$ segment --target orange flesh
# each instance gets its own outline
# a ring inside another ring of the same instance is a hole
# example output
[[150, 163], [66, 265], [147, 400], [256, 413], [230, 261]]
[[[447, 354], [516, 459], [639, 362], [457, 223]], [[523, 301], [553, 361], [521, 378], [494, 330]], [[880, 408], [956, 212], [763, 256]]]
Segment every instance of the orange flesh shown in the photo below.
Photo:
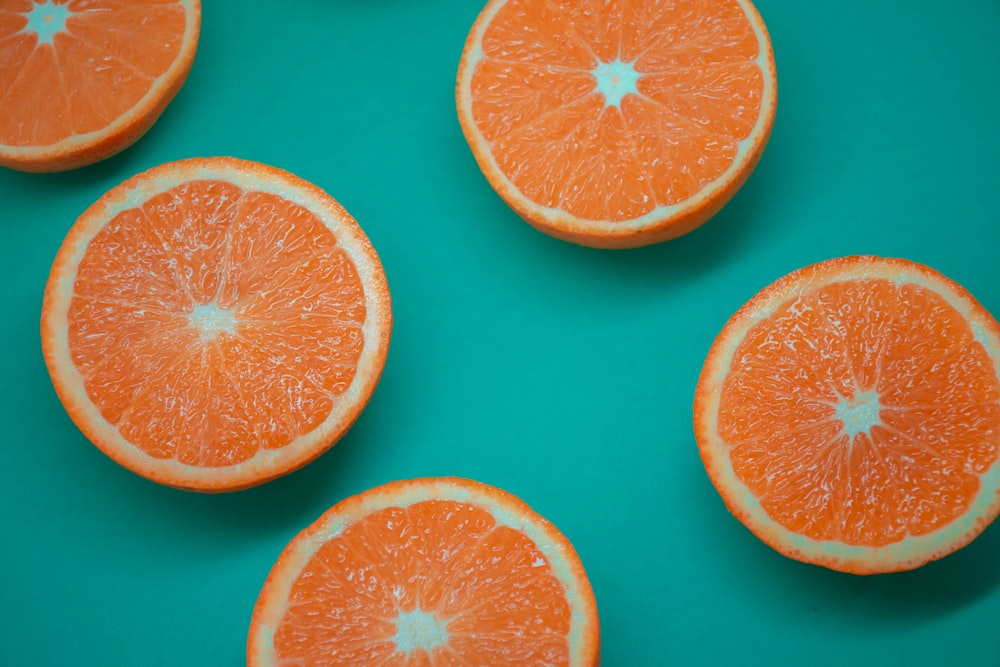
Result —
[[[68, 348], [90, 400], [125, 439], [155, 458], [174, 458], [187, 465], [224, 466], [247, 460], [261, 449], [278, 449], [322, 423], [353, 378], [363, 345], [364, 299], [362, 283], [352, 262], [337, 245], [334, 235], [313, 213], [277, 195], [243, 190], [229, 182], [205, 180], [185, 183], [115, 216], [90, 242], [78, 268], [69, 313]], [[198, 318], [208, 312], [209, 326]]]
[[[751, 24], [736, 0], [714, 0], [708, 10], [701, 0], [680, 0], [668, 8], [651, 2], [581, 1], [559, 11], [538, 0], [510, 0], [496, 13], [482, 37], [483, 54], [471, 78], [473, 120], [489, 144], [499, 168], [525, 196], [544, 207], [559, 208], [583, 219], [620, 221], [638, 218], [657, 207], [681, 203], [721, 176], [735, 161], [739, 142], [749, 137], [760, 112], [765, 81], [756, 60], [760, 48]], [[637, 93], [626, 94], [619, 105], [607, 105], [592, 72], [599, 63], [630, 62], [638, 74]]]
[[[833, 540], [852, 545], [882, 546], [938, 529], [967, 511], [980, 487], [979, 477], [997, 459], [1000, 428], [1000, 390], [991, 358], [975, 337], [966, 319], [938, 294], [914, 284], [897, 284], [880, 278], [833, 283], [800, 296], [751, 329], [733, 356], [733, 367], [722, 388], [718, 420], [719, 433], [729, 445], [733, 468], [771, 518], [793, 532], [819, 540]], [[836, 406], [873, 394], [879, 396], [875, 423], [851, 436]]]
[[35, 31], [22, 31], [29, 24], [25, 16], [35, 5], [30, 1], [8, 2], [0, 10], [0, 92], [0, 144], [11, 146], [42, 146], [56, 143], [71, 136], [101, 130], [138, 103], [149, 90], [156, 79], [165, 73], [176, 58], [182, 45], [186, 22], [185, 10], [178, 3], [167, 0], [70, 0], [67, 4], [71, 13], [63, 30], [56, 33], [51, 44], [40, 43]]
[[[373, 512], [350, 525], [316, 552], [293, 584], [286, 612], [275, 631], [274, 645], [278, 660], [296, 664], [350, 666], [436, 667], [476, 665], [563, 665], [569, 662], [568, 637], [571, 613], [562, 584], [553, 576], [544, 556], [525, 534], [496, 523], [489, 511], [471, 504], [444, 500], [429, 500]], [[447, 638], [441, 645], [400, 650], [394, 640], [397, 616], [417, 610], [434, 616], [446, 628]]]

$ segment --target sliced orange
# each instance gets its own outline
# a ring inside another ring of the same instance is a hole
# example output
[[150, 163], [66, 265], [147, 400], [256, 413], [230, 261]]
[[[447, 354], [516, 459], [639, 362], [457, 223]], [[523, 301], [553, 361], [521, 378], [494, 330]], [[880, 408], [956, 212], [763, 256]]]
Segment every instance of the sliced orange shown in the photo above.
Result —
[[345, 433], [371, 397], [385, 363], [391, 330], [390, 296], [381, 263], [362, 229], [340, 205], [321, 189], [279, 169], [230, 158], [205, 158], [165, 164], [138, 175], [108, 192], [79, 217], [57, 254], [45, 292], [41, 328], [44, 356], [57, 393], [73, 421], [98, 448], [126, 468], [162, 484], [200, 491], [225, 491], [255, 485], [299, 468], [320, 455]]
[[520, 667], [596, 667], [599, 662], [599, 626], [595, 599], [581, 561], [568, 540], [551, 524], [510, 493], [476, 482], [453, 477], [393, 482], [340, 502], [292, 540], [269, 573], [253, 613], [248, 640], [248, 666], [296, 665], [315, 667], [475, 667], [516, 665]]
[[49, 172], [72, 169], [97, 162], [130, 146], [150, 128], [184, 83], [194, 60], [200, 29], [200, 0], [0, 0], [0, 165], [24, 171]]
[[707, 472], [731, 512], [763, 541], [789, 557], [839, 570], [862, 574], [912, 569], [949, 554], [972, 541], [1000, 512], [1000, 325], [964, 288], [930, 268], [906, 260], [859, 256], [835, 259], [798, 270], [760, 291], [728, 321], [710, 351], [698, 384], [694, 406], [695, 434]]
[[584, 245], [600, 247], [632, 247], [663, 241], [689, 232], [717, 213], [745, 182], [764, 151], [774, 122], [777, 86], [773, 53], [764, 22], [749, 0], [490, 0], [470, 31], [460, 63], [456, 95], [460, 124], [479, 166], [494, 189], [528, 223], [553, 236]]

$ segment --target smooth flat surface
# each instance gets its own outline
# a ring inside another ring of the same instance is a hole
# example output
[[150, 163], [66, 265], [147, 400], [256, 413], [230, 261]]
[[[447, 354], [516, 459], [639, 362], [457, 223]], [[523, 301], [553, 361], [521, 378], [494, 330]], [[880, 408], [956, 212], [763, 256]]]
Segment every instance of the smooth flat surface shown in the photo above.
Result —
[[[1000, 235], [995, 197], [999, 191], [1000, 5], [994, 1], [841, 3], [759, 0], [774, 43], [779, 79], [778, 115], [769, 148], [744, 189], [713, 221], [687, 237], [645, 250], [610, 252], [575, 247], [537, 233], [508, 210], [479, 173], [455, 120], [454, 80], [464, 39], [482, 5], [471, 1], [333, 0], [282, 5], [261, 0], [205, 2], [201, 46], [188, 83], [152, 130], [127, 152], [93, 167], [54, 176], [0, 171], [0, 264], [8, 274], [0, 287], [4, 303], [0, 491], [0, 666], [242, 665], [251, 609], [268, 570], [290, 537], [343, 497], [396, 478], [455, 474], [502, 486], [555, 523], [575, 544], [591, 577], [600, 608], [604, 665], [1000, 665], [1000, 524], [952, 557], [910, 573], [859, 579], [791, 561], [769, 550], [728, 514], [701, 467], [690, 426], [693, 391], [705, 353], [729, 315], [758, 289], [797, 267], [834, 256], [859, 253], [899, 256], [926, 263], [966, 286], [993, 314], [1000, 314]], [[111, 186], [158, 163], [198, 155], [234, 155], [287, 169], [327, 189], [360, 221], [383, 259], [393, 295], [396, 323], [387, 368], [373, 400], [353, 430], [329, 453], [301, 472], [239, 495], [203, 496], [158, 487], [118, 467], [85, 440], [66, 416], [48, 382], [37, 331], [43, 287], [54, 254], [76, 216]]]

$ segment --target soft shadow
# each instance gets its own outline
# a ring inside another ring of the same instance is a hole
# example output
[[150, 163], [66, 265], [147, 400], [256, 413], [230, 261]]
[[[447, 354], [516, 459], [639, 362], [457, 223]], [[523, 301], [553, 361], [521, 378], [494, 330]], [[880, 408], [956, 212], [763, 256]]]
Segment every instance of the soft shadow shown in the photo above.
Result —
[[67, 171], [47, 173], [37, 173], [8, 170], [3, 170], [1, 178], [14, 188], [21, 191], [37, 191], [40, 197], [52, 197], [52, 189], [58, 189], [60, 196], [65, 192], [91, 188], [114, 178], [121, 173], [128, 163], [127, 150], [91, 165]]
[[450, 167], [443, 172], [452, 181], [441, 188], [453, 194], [452, 201], [440, 208], [455, 207], [451, 215], [466, 216], [477, 223], [470, 226], [480, 238], [468, 238], [468, 245], [471, 249], [481, 244], [485, 250], [516, 247], [525, 261], [544, 262], [554, 274], [589, 279], [599, 269], [602, 280], [622, 282], [623, 286], [689, 282], [730, 262], [736, 255], [756, 253], [778, 230], [773, 208], [773, 194], [781, 191], [780, 160], [770, 159], [767, 151], [745, 184], [720, 212], [697, 229], [679, 238], [640, 248], [612, 250], [585, 247], [550, 237], [528, 225], [496, 195], [480, 171], [461, 133], [449, 124], [442, 123], [437, 129], [437, 150], [447, 151]]
[[1000, 584], [1000, 526], [994, 525], [981, 534], [973, 543], [953, 554], [912, 571], [883, 575], [860, 577], [821, 570], [806, 577], [805, 583], [815, 585], [827, 593], [828, 612], [843, 616], [846, 621], [856, 623], [861, 615], [867, 619], [874, 630], [909, 625], [915, 622], [928, 621], [966, 606], [994, 593]]
[[[9, 186], [23, 194], [20, 198], [27, 205], [21, 207], [16, 220], [10, 219], [10, 223], [23, 224], [25, 215], [34, 215], [35, 211], [45, 213], [33, 222], [53, 222], [63, 235], [77, 218], [104, 193], [149, 166], [143, 159], [142, 151], [137, 151], [134, 145], [121, 152], [94, 164], [67, 171], [50, 173], [30, 173], [5, 170], [0, 176]], [[60, 199], [72, 217], [67, 219], [52, 216], [52, 198]]]
[[73, 192], [97, 190], [102, 193], [138, 173], [155, 165], [161, 154], [177, 141], [173, 138], [183, 133], [184, 128], [191, 120], [196, 110], [182, 89], [153, 125], [134, 143], [116, 154], [92, 164], [66, 171], [47, 173], [32, 173], [6, 169], [0, 170], [0, 178], [19, 190], [36, 191], [41, 201], [52, 197], [55, 191], [60, 197]]
[[733, 578], [732, 583], [744, 588], [739, 594], [753, 599], [770, 598], [788, 613], [799, 614], [804, 610], [814, 613], [818, 622], [842, 624], [856, 632], [877, 633], [931, 622], [996, 593], [1000, 583], [1000, 526], [992, 526], [970, 545], [940, 560], [907, 572], [862, 576], [838, 572], [787, 558], [758, 541], [743, 525], [730, 516], [725, 520], [702, 521], [706, 529], [717, 534], [709, 536], [727, 546], [720, 559], [737, 558], [728, 566], [739, 570], [740, 576]]
[[349, 482], [361, 459], [359, 452], [365, 447], [363, 434], [352, 429], [330, 450], [304, 468], [262, 485], [241, 491], [216, 495], [196, 493], [166, 488], [151, 490], [148, 497], [151, 511], [156, 511], [163, 519], [209, 526], [212, 532], [222, 531], [227, 539], [256, 541], [263, 535], [298, 531], [316, 519], [323, 512], [347, 494], [347, 490], [354, 487]]
[[770, 233], [765, 229], [768, 220], [767, 193], [775, 188], [772, 184], [776, 177], [763, 160], [746, 184], [722, 210], [700, 227], [681, 237], [653, 245], [633, 249], [609, 250], [586, 248], [552, 239], [550, 254], [570, 269], [575, 267], [590, 270], [594, 262], [601, 262], [612, 272], [612, 276], [624, 281], [641, 282], [662, 280], [687, 282], [730, 261], [736, 255], [755, 251], [761, 237], [765, 237]]
[[225, 555], [258, 545], [263, 541], [275, 541], [282, 544], [315, 520], [335, 503], [355, 492], [364, 448], [371, 445], [362, 420], [327, 452], [304, 468], [267, 483], [246, 490], [217, 494], [207, 494], [170, 488], [147, 480], [121, 467], [96, 450], [83, 436], [61, 438], [58, 446], [69, 467], [73, 468], [79, 493], [89, 496], [83, 501], [95, 512], [116, 512], [120, 523], [134, 526], [135, 539], [123, 548], [134, 550], [137, 558], [150, 550], [168, 548], [165, 543], [181, 541], [197, 546], [207, 554]]

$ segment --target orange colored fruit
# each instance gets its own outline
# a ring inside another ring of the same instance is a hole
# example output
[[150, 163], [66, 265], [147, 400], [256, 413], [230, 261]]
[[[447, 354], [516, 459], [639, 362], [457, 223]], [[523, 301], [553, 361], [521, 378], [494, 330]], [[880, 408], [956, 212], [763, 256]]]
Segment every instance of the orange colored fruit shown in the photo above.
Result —
[[944, 556], [971, 542], [1000, 512], [1000, 325], [963, 287], [930, 268], [906, 260], [859, 256], [830, 260], [794, 272], [762, 290], [730, 319], [709, 351], [697, 388], [694, 406], [694, 432], [707, 472], [731, 512], [764, 542], [789, 557], [843, 571], [862, 574], [912, 569]]
[[51, 172], [86, 166], [119, 152], [137, 141], [153, 124], [184, 83], [194, 60], [200, 28], [200, 0], [0, 0], [0, 165], [24, 171]]
[[257, 667], [284, 665], [355, 667], [443, 667], [516, 665], [520, 667], [596, 667], [599, 662], [599, 629], [596, 603], [583, 566], [569, 541], [551, 524], [510, 493], [476, 482], [454, 478], [430, 478], [389, 483], [338, 503], [290, 542], [269, 574], [253, 612], [248, 641], [248, 666]]
[[551, 236], [589, 246], [615, 248], [639, 246], [667, 240], [689, 232], [717, 213], [745, 182], [761, 156], [773, 126], [777, 87], [773, 53], [764, 22], [749, 0], [679, 0], [667, 3], [653, 0], [490, 0], [470, 31], [460, 63], [456, 96], [460, 124], [477, 162], [492, 187], [524, 220]]
[[286, 172], [260, 164], [228, 158], [204, 158], [166, 164], [137, 175], [104, 195], [79, 217], [57, 254], [45, 291], [41, 323], [42, 349], [56, 392], [73, 421], [99, 449], [126, 468], [162, 484], [199, 491], [226, 491], [252, 486], [297, 469], [319, 456], [346, 432], [371, 397], [385, 363], [391, 330], [390, 296], [380, 261], [365, 234], [350, 215], [324, 191]]

